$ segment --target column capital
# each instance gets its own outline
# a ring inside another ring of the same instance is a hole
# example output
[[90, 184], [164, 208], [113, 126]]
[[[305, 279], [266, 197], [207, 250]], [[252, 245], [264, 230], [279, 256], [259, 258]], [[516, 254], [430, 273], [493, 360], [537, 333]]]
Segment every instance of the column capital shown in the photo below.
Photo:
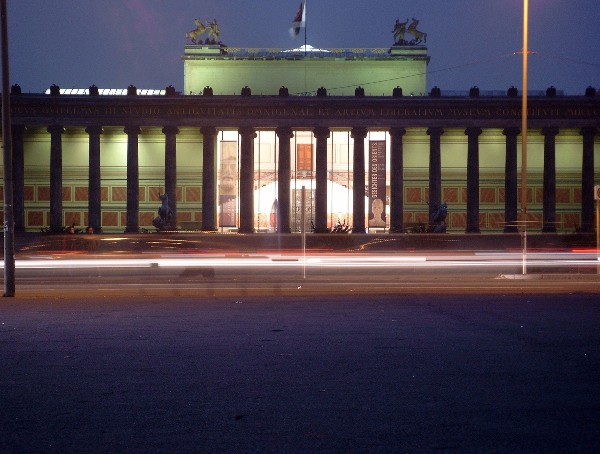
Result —
[[293, 131], [291, 127], [285, 126], [281, 126], [283, 127], [277, 127], [276, 129], [276, 133], [279, 139], [280, 140], [291, 139], [293, 136]]
[[239, 135], [243, 137], [245, 137], [253, 139], [257, 137], [256, 133], [255, 128], [251, 127], [240, 127], [238, 131]]
[[559, 134], [559, 128], [557, 127], [544, 127], [543, 129], [542, 127], [541, 134], [544, 136], [555, 136]]
[[508, 127], [503, 129], [503, 135], [508, 136], [516, 136], [520, 134], [520, 128], [516, 127]]
[[327, 127], [315, 127], [313, 131], [314, 136], [318, 139], [326, 139], [330, 137], [330, 129]]
[[214, 137], [216, 136], [218, 132], [216, 128], [212, 126], [201, 126], [200, 131], [204, 137]]
[[26, 130], [27, 129], [25, 125], [17, 124], [12, 124], [11, 126], [11, 130], [13, 134], [17, 133], [19, 134], [23, 134]]
[[432, 136], [438, 136], [438, 137], [444, 134], [444, 129], [440, 127], [431, 127], [427, 129], [427, 135]]
[[130, 135], [139, 135], [141, 132], [141, 130], [139, 126], [127, 126], [123, 129], [125, 134]]
[[581, 127], [580, 134], [583, 136], [590, 136], [594, 137], [597, 133], [598, 132], [597, 128], [593, 127], [583, 127], [582, 129]]
[[59, 125], [51, 125], [47, 127], [47, 132], [51, 134], [55, 134], [57, 133], [61, 134], [65, 132], [65, 128], [63, 126]]
[[478, 136], [482, 134], [482, 129], [477, 127], [469, 127], [465, 129], [465, 135], [470, 136]]
[[96, 125], [90, 125], [92, 126], [87, 126], [84, 131], [90, 135], [99, 135], [103, 133], [103, 129], [102, 126]]
[[179, 133], [180, 132], [178, 128], [175, 126], [166, 126], [162, 128], [162, 130], [163, 134], [168, 135], [175, 135]]
[[406, 133], [406, 129], [402, 127], [391, 127], [389, 131], [390, 136], [395, 137], [401, 137], [405, 135]]
[[359, 139], [357, 140], [363, 139], [363, 140], [367, 137], [368, 132], [367, 128], [363, 127], [353, 127], [351, 133], [351, 137], [354, 139]]

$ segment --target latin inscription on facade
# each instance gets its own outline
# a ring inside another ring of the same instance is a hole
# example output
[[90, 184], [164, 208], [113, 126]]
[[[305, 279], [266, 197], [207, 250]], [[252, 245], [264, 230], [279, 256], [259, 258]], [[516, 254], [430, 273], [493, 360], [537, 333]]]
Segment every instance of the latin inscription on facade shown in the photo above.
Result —
[[[445, 105], [427, 106], [428, 99], [403, 102], [373, 101], [355, 107], [346, 101], [314, 102], [310, 105], [289, 105], [279, 102], [269, 105], [270, 99], [261, 99], [251, 105], [198, 100], [193, 104], [189, 98], [166, 102], [151, 99], [125, 103], [112, 100], [99, 99], [97, 103], [71, 101], [63, 98], [57, 102], [46, 97], [36, 102], [21, 103], [19, 98], [15, 96], [11, 108], [13, 119], [18, 123], [21, 118], [24, 123], [36, 123], [36, 118], [43, 124], [45, 118], [52, 117], [54, 122], [85, 125], [90, 119], [105, 124], [135, 123], [160, 125], [165, 122], [188, 124], [197, 121], [209, 123], [248, 121], [272, 120], [279, 121], [301, 119], [309, 121], [331, 120], [384, 121], [399, 119], [419, 121], [424, 120], [447, 120], [452, 121], [475, 120], [517, 120], [521, 118], [521, 107], [516, 103], [480, 103], [476, 106], [469, 105], [467, 100], [454, 105], [447, 101]], [[600, 106], [574, 107], [566, 102], [539, 106], [532, 103], [527, 113], [531, 119], [548, 120], [596, 119], [600, 117]]]

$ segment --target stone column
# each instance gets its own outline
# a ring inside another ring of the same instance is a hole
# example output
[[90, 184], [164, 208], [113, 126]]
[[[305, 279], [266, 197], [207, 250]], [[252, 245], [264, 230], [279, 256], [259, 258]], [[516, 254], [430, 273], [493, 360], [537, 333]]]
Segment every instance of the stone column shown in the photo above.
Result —
[[249, 127], [245, 127], [240, 129], [239, 133], [241, 137], [240, 164], [240, 225], [238, 231], [241, 233], [254, 233], [254, 139], [256, 135], [254, 128]]
[[544, 136], [544, 164], [543, 187], [543, 227], [541, 231], [551, 233], [556, 232], [556, 179], [555, 156], [555, 137], [560, 132], [558, 128], [551, 127], [541, 129]]
[[514, 233], [518, 232], [517, 222], [518, 218], [518, 182], [517, 159], [517, 137], [521, 129], [514, 127], [503, 129], [503, 133], [506, 137], [505, 173], [505, 222], [504, 233]]
[[480, 233], [479, 216], [479, 148], [478, 137], [482, 132], [481, 128], [472, 127], [465, 129], [465, 133], [468, 137], [467, 179], [467, 218], [466, 233]]
[[50, 232], [61, 232], [63, 228], [62, 197], [62, 135], [66, 129], [59, 125], [52, 125], [46, 129], [51, 135], [50, 166]]
[[290, 220], [290, 193], [291, 171], [291, 148], [290, 141], [293, 136], [292, 128], [287, 127], [280, 127], [275, 130], [279, 140], [279, 154], [278, 179], [278, 200], [277, 223], [277, 233], [291, 233]]
[[352, 233], [359, 234], [366, 233], [365, 220], [365, 152], [364, 141], [367, 135], [367, 129], [362, 127], [356, 127], [352, 129], [351, 136], [354, 140], [353, 159], [353, 224]]
[[14, 229], [15, 233], [21, 233], [25, 231], [24, 182], [25, 175], [24, 156], [24, 140], [23, 142], [25, 127], [22, 125], [13, 125], [11, 130], [12, 134], [13, 166], [13, 183], [14, 187], [13, 194], [13, 207]]
[[391, 193], [390, 204], [390, 233], [400, 233], [404, 231], [403, 222], [403, 137], [407, 131], [403, 128], [393, 128], [390, 130], [391, 142], [390, 171], [390, 189]]
[[128, 135], [127, 144], [127, 210], [126, 221], [127, 223], [125, 233], [139, 233], [139, 161], [138, 150], [139, 146], [138, 141], [139, 135], [141, 131], [139, 126], [126, 126], [123, 131]]
[[431, 219], [436, 209], [441, 203], [441, 136], [444, 132], [443, 128], [435, 127], [428, 128], [427, 133], [430, 137], [429, 171], [429, 219]]
[[327, 204], [328, 200], [327, 185], [327, 140], [330, 136], [330, 132], [328, 128], [324, 127], [318, 127], [314, 129], [314, 135], [316, 139], [316, 177], [315, 206], [315, 224], [314, 233], [323, 233], [327, 232]]
[[165, 136], [165, 194], [167, 195], [169, 207], [172, 213], [171, 225], [172, 229], [177, 227], [177, 194], [176, 190], [177, 184], [176, 159], [177, 137], [179, 130], [176, 126], [168, 126], [163, 128], [162, 131]]
[[201, 127], [201, 132], [203, 136], [203, 160], [202, 183], [202, 231], [217, 231], [217, 212], [216, 208], [217, 204], [216, 183], [216, 150], [215, 141], [217, 134], [217, 130], [213, 127]]
[[581, 214], [581, 230], [584, 232], [594, 232], [595, 228], [594, 199], [594, 138], [597, 132], [596, 128], [589, 127], [581, 129], [581, 134], [583, 138], [582, 181], [581, 186], [582, 191]]
[[100, 141], [100, 137], [103, 131], [101, 126], [88, 126], [85, 131], [89, 134], [89, 160], [88, 193], [88, 226], [92, 228], [95, 233], [100, 233], [102, 228], [101, 215], [101, 167], [100, 152], [101, 148]]

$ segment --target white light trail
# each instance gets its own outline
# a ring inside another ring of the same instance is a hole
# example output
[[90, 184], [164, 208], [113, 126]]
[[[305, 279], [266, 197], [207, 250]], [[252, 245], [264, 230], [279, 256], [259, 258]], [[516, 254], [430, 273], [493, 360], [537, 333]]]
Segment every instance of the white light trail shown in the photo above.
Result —
[[[456, 268], [491, 267], [499, 268], [521, 266], [521, 253], [491, 253], [483, 253], [419, 255], [377, 254], [333, 254], [311, 255], [305, 259], [300, 255], [259, 254], [238, 256], [196, 255], [180, 257], [174, 255], [134, 258], [117, 258], [113, 256], [104, 258], [67, 258], [57, 257], [22, 259], [15, 260], [16, 269], [61, 269], [76, 268], [80, 269], [101, 268], [150, 268], [154, 267], [169, 268], [191, 268], [202, 267], [225, 268], [257, 267], [270, 268], [292, 268], [305, 266], [312, 269], [327, 268]], [[528, 258], [532, 266], [558, 267], [563, 266], [597, 266], [600, 260], [595, 253], [551, 252], [549, 253], [531, 253]], [[2, 260], [1, 267], [5, 266]]]

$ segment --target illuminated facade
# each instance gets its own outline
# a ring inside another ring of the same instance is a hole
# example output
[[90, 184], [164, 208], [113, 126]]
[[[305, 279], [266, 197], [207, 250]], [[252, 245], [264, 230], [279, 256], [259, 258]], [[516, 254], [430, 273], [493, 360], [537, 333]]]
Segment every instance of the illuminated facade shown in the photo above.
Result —
[[426, 96], [426, 75], [429, 59], [426, 46], [395, 46], [391, 48], [359, 49], [317, 49], [309, 45], [294, 49], [265, 49], [221, 48], [217, 46], [201, 46], [187, 45], [183, 56], [184, 68], [184, 94], [200, 94], [207, 85], [211, 87], [215, 95], [231, 95], [240, 93], [241, 87], [249, 86], [254, 95], [277, 95], [282, 84], [286, 86], [290, 95], [314, 95], [318, 87], [326, 87], [330, 96], [354, 96], [356, 87], [361, 86], [366, 96], [385, 96], [390, 94], [393, 87], [401, 85], [406, 96]]
[[[425, 94], [427, 55], [423, 47], [356, 53], [312, 51], [305, 55], [231, 49], [224, 53], [208, 46], [187, 46], [184, 57], [185, 87], [181, 95], [170, 89], [142, 94], [132, 86], [126, 94], [60, 91], [56, 86], [47, 94], [23, 94], [14, 89], [12, 98], [16, 231], [60, 230], [64, 225], [89, 226], [104, 232], [135, 232], [152, 227], [162, 193], [167, 193], [180, 230], [190, 230], [287, 233], [300, 231], [302, 187], [306, 195], [306, 228], [323, 233], [344, 222], [356, 233], [407, 232], [428, 224], [433, 208], [445, 201], [448, 205], [447, 229], [451, 232], [515, 232], [518, 214], [520, 166], [520, 98], [514, 90], [490, 97], [473, 88], [469, 95], [446, 97], [436, 90]], [[538, 231], [553, 232], [594, 231], [593, 184], [598, 175], [599, 153], [600, 99], [592, 89], [577, 97], [558, 96], [552, 90], [530, 99], [528, 147], [528, 207]]]

